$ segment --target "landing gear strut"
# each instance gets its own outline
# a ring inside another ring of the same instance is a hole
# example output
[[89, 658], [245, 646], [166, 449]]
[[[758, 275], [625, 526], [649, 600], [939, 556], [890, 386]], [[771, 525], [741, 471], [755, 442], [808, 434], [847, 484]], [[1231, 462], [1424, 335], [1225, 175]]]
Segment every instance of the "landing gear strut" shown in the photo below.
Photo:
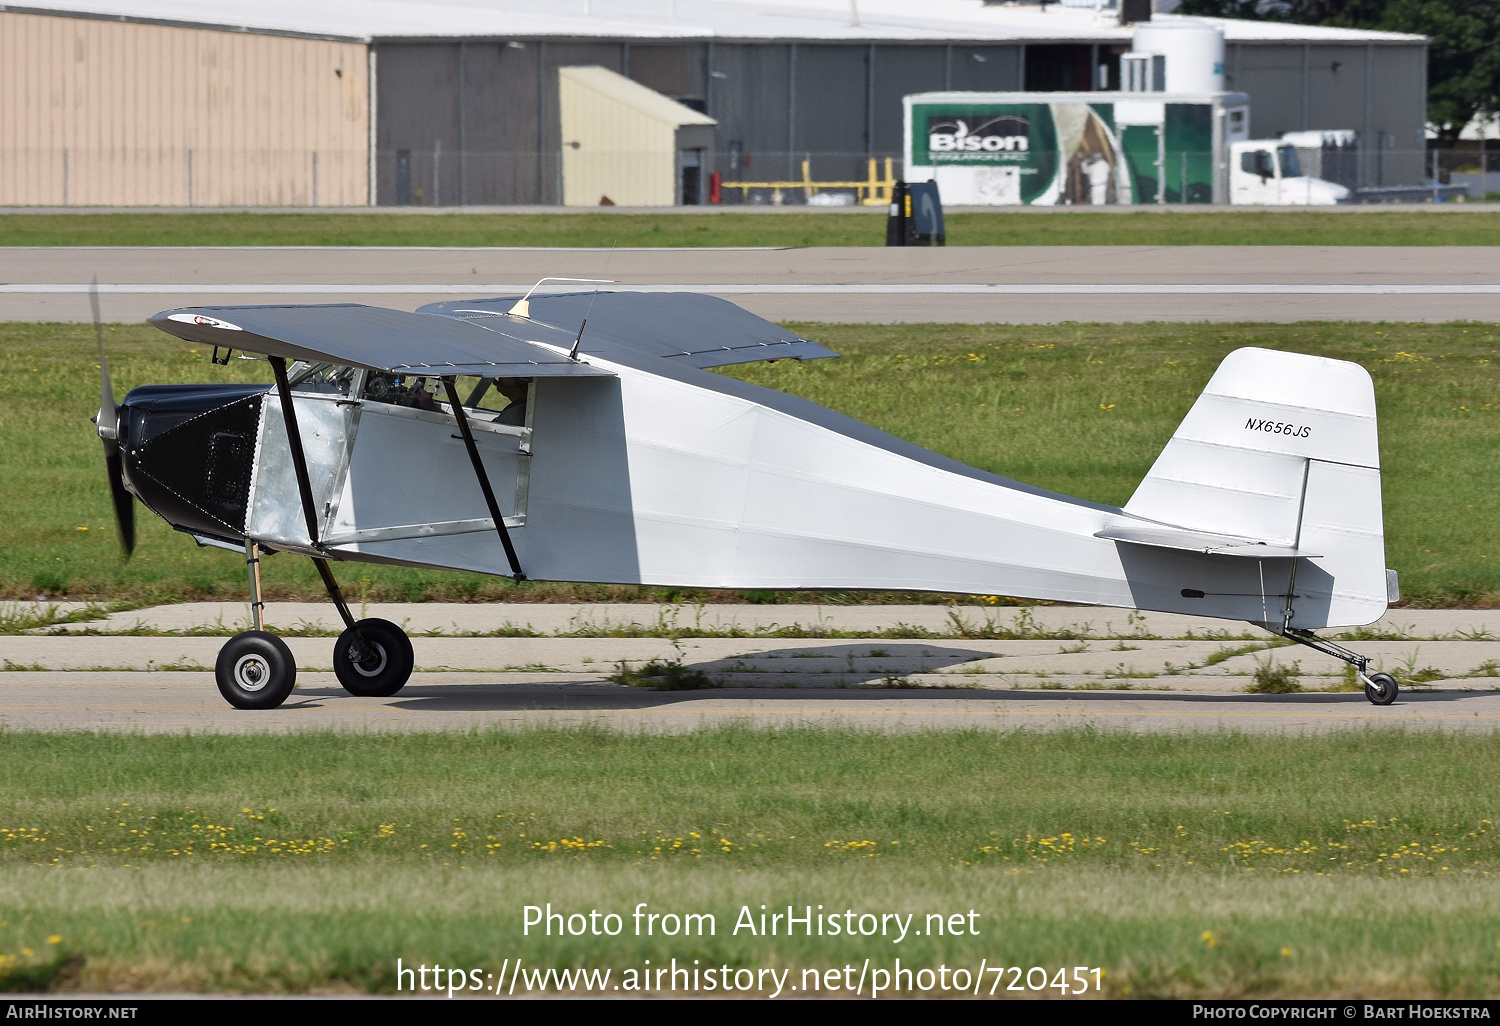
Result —
[[[216, 662], [216, 683], [229, 704], [242, 709], [269, 709], [281, 706], [295, 686], [296, 670], [292, 653], [283, 640], [265, 631], [260, 586], [258, 543], [247, 540], [246, 546], [253, 629], [234, 636], [222, 648]], [[335, 644], [333, 665], [340, 684], [353, 695], [367, 697], [388, 697], [398, 692], [409, 679], [414, 666], [414, 651], [408, 635], [394, 623], [377, 617], [354, 621], [325, 559], [313, 559], [346, 628]]]
[[260, 593], [259, 545], [246, 539], [246, 558], [249, 583], [252, 630], [233, 636], [220, 650], [215, 666], [216, 683], [223, 697], [234, 707], [242, 709], [272, 709], [282, 704], [294, 688], [296, 675], [295, 661], [287, 645], [279, 638], [264, 631], [263, 604]]
[[1372, 674], [1368, 673], [1369, 658], [1328, 640], [1318, 637], [1309, 630], [1263, 624], [1270, 631], [1289, 640], [1334, 657], [1354, 667], [1357, 679], [1362, 683], [1366, 697], [1374, 705], [1387, 706], [1395, 702], [1399, 689], [1396, 679], [1392, 675], [1381, 672]]
[[[259, 567], [259, 543], [245, 538], [253, 630], [232, 637], [221, 651], [216, 664], [216, 680], [221, 693], [234, 707], [246, 709], [272, 709], [283, 703], [295, 686], [295, 663], [286, 644], [264, 630]], [[396, 625], [381, 619], [354, 620], [325, 558], [313, 556], [314, 565], [346, 628], [335, 645], [334, 668], [339, 681], [352, 695], [385, 697], [395, 694], [408, 681], [415, 661], [409, 637]], [[313, 496], [284, 359], [272, 356], [270, 360], [275, 377], [301, 503], [312, 551], [323, 552]]]

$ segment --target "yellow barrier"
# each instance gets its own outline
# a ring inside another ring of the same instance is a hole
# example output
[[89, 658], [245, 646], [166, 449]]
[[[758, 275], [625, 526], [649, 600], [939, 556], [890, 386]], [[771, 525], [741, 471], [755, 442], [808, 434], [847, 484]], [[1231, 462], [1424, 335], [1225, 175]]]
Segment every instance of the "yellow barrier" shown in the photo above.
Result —
[[721, 181], [721, 189], [735, 188], [743, 190], [746, 200], [750, 189], [773, 189], [772, 204], [780, 206], [783, 201], [783, 190], [801, 189], [805, 200], [819, 193], [822, 189], [851, 188], [856, 190], [857, 201], [862, 205], [881, 206], [891, 202], [895, 180], [893, 173], [893, 158], [887, 157], [884, 162], [884, 178], [877, 178], [877, 160], [871, 157], [868, 162], [868, 179], [864, 181], [830, 181], [816, 182], [811, 179], [809, 159], [802, 162], [802, 181], [767, 181], [763, 182]]

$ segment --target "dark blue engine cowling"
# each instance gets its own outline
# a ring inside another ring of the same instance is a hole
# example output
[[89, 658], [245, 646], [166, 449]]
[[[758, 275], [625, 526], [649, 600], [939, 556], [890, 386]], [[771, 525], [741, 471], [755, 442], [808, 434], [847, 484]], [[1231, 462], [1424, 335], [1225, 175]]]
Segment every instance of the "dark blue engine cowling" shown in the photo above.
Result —
[[120, 414], [120, 443], [124, 457], [124, 480], [128, 490], [175, 528], [234, 544], [242, 543], [262, 399], [268, 390], [266, 385], [189, 384], [140, 386], [125, 397]]

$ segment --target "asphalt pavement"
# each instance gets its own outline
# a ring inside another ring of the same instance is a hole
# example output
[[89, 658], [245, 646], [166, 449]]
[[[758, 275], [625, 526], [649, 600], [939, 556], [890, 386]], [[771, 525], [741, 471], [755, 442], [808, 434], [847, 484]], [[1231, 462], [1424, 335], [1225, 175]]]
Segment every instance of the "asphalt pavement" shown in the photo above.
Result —
[[[1495, 731], [1500, 722], [1500, 616], [1490, 611], [1395, 611], [1344, 641], [1408, 683], [1393, 706], [1376, 708], [1345, 684], [1342, 664], [1305, 648], [1273, 647], [1270, 636], [1244, 623], [1086, 607], [511, 605], [373, 605], [360, 613], [401, 622], [413, 638], [417, 668], [409, 685], [392, 698], [355, 698], [342, 690], [330, 668], [337, 620], [328, 604], [271, 604], [267, 622], [287, 639], [298, 667], [298, 687], [279, 711], [247, 712], [230, 709], [215, 689], [212, 668], [223, 639], [245, 627], [243, 605], [200, 603], [134, 611], [0, 639], [0, 726], [9, 729], [247, 732], [315, 730], [433, 730], [589, 724], [624, 730], [675, 731], [730, 723], [761, 727], [821, 724], [876, 730], [1097, 728], [1136, 731], [1229, 729], [1259, 732], [1314, 732], [1370, 726]], [[653, 662], [677, 662], [701, 675], [701, 689], [673, 692], [624, 682]], [[1257, 668], [1274, 663], [1294, 666], [1301, 693], [1252, 694]]]
[[1500, 281], [1491, 247], [1156, 246], [726, 249], [531, 249], [263, 247], [0, 248], [0, 321], [87, 321], [89, 281], [97, 274], [105, 320], [130, 323], [175, 306], [358, 302], [408, 309], [439, 300], [518, 294], [546, 276], [619, 279], [611, 288], [660, 291], [685, 290], [723, 296], [769, 319], [869, 323], [1054, 323], [1064, 321], [1492, 321], [1500, 318]]

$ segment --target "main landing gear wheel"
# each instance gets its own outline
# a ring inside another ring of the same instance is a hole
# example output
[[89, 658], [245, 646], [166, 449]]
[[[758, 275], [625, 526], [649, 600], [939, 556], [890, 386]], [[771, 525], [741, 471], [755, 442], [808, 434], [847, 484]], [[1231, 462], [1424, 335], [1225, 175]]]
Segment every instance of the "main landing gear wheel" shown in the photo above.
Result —
[[1384, 673], [1377, 673], [1370, 676], [1364, 687], [1366, 697], [1373, 705], [1384, 706], [1392, 704], [1398, 695], [1398, 685], [1396, 680], [1392, 675]]
[[365, 697], [388, 697], [397, 693], [409, 679], [414, 666], [414, 653], [410, 639], [400, 627], [385, 619], [369, 618], [357, 622], [354, 627], [343, 632], [335, 646], [333, 662], [335, 673], [342, 686], [353, 695]]
[[295, 663], [289, 647], [278, 637], [262, 631], [247, 631], [232, 637], [221, 649], [216, 661], [215, 674], [219, 691], [231, 705], [240, 709], [272, 709], [281, 705], [294, 688], [296, 672]]

